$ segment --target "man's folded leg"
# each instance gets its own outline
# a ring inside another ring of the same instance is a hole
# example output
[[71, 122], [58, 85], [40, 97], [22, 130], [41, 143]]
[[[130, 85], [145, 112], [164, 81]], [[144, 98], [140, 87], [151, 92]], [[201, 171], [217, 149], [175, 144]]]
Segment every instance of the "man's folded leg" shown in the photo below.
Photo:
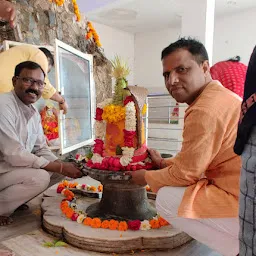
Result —
[[164, 187], [159, 190], [156, 201], [156, 205], [158, 213], [175, 227], [183, 231], [198, 241], [204, 244], [225, 256], [236, 256], [239, 251], [239, 242], [238, 238], [239, 226], [239, 222], [238, 218], [227, 218], [197, 219], [193, 219], [177, 217], [177, 212], [183, 196], [184, 192], [186, 188], [182, 187]]
[[5, 173], [0, 174], [0, 216], [10, 216], [18, 207], [27, 202], [42, 192], [46, 189], [50, 181], [50, 176], [48, 172], [42, 169], [24, 168], [19, 167]]

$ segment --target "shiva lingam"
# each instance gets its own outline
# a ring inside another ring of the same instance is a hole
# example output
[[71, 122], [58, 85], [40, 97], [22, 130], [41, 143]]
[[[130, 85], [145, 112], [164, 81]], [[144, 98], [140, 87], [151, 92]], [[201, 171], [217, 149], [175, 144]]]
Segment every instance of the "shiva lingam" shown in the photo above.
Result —
[[92, 218], [109, 219], [115, 219], [120, 221], [125, 220], [139, 220], [143, 221], [144, 220], [151, 219], [156, 216], [157, 213], [155, 208], [149, 203], [145, 186], [141, 186], [131, 183], [131, 175], [120, 171], [116, 172], [107, 171], [103, 170], [93, 169], [86, 167], [82, 170], [85, 175], [91, 176], [90, 177], [101, 182], [103, 186], [103, 192], [101, 201], [97, 203], [90, 205], [86, 210], [87, 216]]

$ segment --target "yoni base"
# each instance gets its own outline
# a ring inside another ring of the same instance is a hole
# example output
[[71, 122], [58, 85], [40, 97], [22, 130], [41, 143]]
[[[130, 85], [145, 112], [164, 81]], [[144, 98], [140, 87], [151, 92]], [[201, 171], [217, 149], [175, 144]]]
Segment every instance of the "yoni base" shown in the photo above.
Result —
[[104, 184], [102, 198], [100, 202], [91, 205], [87, 208], [86, 212], [89, 217], [93, 218], [97, 217], [101, 219], [131, 220], [149, 220], [156, 216], [157, 213], [155, 208], [149, 203], [145, 187], [129, 183], [125, 184], [113, 183]]
[[[63, 199], [62, 194], [56, 194], [57, 184], [44, 192], [42, 207], [42, 223], [44, 230], [53, 235], [57, 238], [65, 241], [72, 245], [86, 250], [110, 253], [111, 255], [114, 253], [123, 253], [127, 252], [131, 253], [131, 250], [157, 250], [170, 249], [181, 246], [192, 239], [186, 234], [170, 226], [166, 226], [159, 229], [153, 229], [146, 231], [136, 231], [128, 230], [124, 232], [121, 232], [117, 230], [101, 229], [102, 228], [96, 229], [80, 224], [65, 217], [60, 210], [60, 204]], [[86, 208], [98, 201], [98, 199], [91, 198], [80, 196], [78, 196], [78, 204]], [[98, 187], [99, 183], [88, 177], [83, 177], [83, 178], [72, 181], [81, 184], [87, 184]], [[85, 255], [91, 255], [88, 251]], [[158, 251], [154, 254], [158, 255]]]

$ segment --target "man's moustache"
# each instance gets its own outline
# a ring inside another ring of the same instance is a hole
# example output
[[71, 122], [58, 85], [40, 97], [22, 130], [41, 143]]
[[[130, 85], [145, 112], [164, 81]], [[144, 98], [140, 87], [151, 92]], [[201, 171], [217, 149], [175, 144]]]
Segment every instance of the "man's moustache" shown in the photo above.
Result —
[[29, 89], [24, 92], [29, 93], [33, 93], [37, 95], [38, 97], [38, 92], [37, 91], [32, 89]]

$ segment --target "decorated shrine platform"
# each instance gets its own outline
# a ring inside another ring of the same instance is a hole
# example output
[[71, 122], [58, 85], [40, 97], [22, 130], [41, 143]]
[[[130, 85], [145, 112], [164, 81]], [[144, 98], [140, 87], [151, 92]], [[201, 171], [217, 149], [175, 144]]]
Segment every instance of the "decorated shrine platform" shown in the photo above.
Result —
[[[58, 184], [56, 184], [44, 192], [42, 207], [42, 223], [44, 230], [58, 238], [65, 240], [68, 243], [82, 249], [100, 252], [119, 253], [124, 253], [133, 250], [145, 250], [143, 249], [157, 250], [170, 249], [181, 246], [191, 240], [189, 236], [183, 232], [171, 227], [171, 225], [162, 227], [159, 229], [141, 230], [135, 231], [130, 230], [124, 231], [95, 228], [90, 227], [67, 218], [62, 212], [60, 208], [61, 201], [64, 199], [64, 195], [56, 193]], [[85, 209], [89, 206], [101, 200], [99, 199], [85, 196], [80, 193], [76, 194], [77, 204]], [[101, 183], [89, 177], [84, 177], [71, 182], [77, 182], [80, 184], [88, 184], [92, 186], [98, 187]], [[154, 200], [149, 200], [150, 204], [154, 204]]]

